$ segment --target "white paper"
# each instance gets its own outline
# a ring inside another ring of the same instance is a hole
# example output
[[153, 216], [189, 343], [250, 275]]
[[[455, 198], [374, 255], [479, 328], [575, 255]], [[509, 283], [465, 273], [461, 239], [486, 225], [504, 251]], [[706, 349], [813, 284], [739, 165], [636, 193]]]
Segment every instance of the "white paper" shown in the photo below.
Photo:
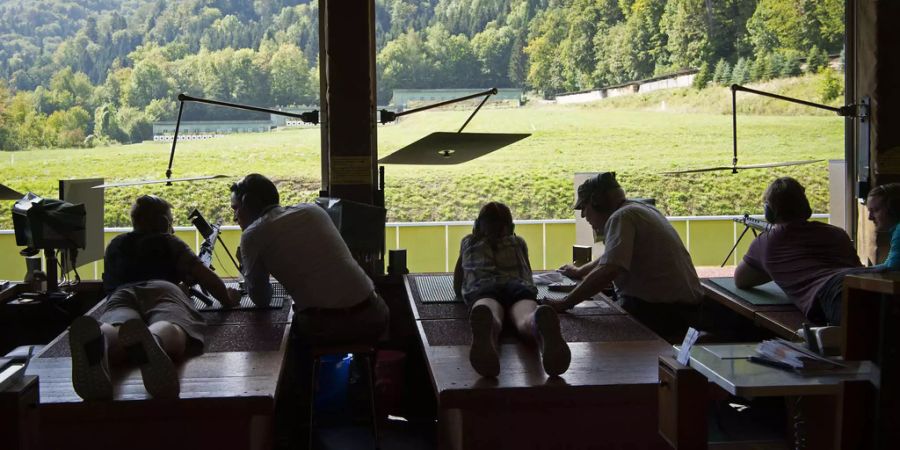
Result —
[[696, 342], [699, 337], [700, 332], [693, 328], [689, 328], [686, 334], [677, 357], [677, 361], [681, 364], [686, 366], [689, 365], [690, 353], [691, 348]]

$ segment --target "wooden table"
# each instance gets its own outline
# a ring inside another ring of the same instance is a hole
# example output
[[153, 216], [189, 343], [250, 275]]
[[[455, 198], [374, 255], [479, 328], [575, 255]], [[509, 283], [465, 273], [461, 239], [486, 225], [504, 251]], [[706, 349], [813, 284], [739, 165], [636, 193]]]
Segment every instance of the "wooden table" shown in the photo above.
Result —
[[840, 393], [840, 383], [846, 381], [872, 381], [876, 375], [875, 367], [871, 361], [846, 361], [847, 367], [820, 371], [813, 371], [802, 375], [795, 372], [770, 367], [748, 361], [746, 357], [756, 354], [755, 350], [757, 343], [751, 344], [722, 344], [695, 346], [691, 350], [690, 367], [701, 373], [709, 380], [733, 395], [750, 398], [764, 396], [787, 396], [836, 395]]
[[[32, 360], [27, 373], [39, 376], [39, 412], [41, 449], [71, 448], [184, 448], [259, 449], [270, 447], [276, 392], [285, 357], [285, 353], [290, 327], [290, 302], [286, 302], [287, 313], [281, 321], [260, 320], [272, 311], [233, 311], [226, 313], [213, 313], [207, 335], [207, 352], [178, 364], [181, 386], [180, 398], [173, 400], [153, 400], [144, 388], [139, 369], [132, 367], [113, 367], [114, 401], [84, 402], [75, 393], [71, 384], [71, 357], [47, 357], [67, 344], [67, 332], [60, 335]], [[247, 343], [257, 339], [273, 340], [273, 332], [279, 333], [273, 348], [266, 351], [214, 351], [239, 342]]]
[[703, 287], [706, 298], [719, 304], [741, 316], [751, 321], [757, 326], [765, 329], [782, 338], [793, 340], [797, 340], [796, 330], [802, 327], [802, 323], [807, 320], [800, 310], [793, 304], [777, 305], [756, 305], [719, 286], [707, 279], [701, 279], [701, 286]]
[[[712, 443], [707, 441], [707, 413], [705, 399], [708, 392], [707, 381], [715, 384], [730, 394], [747, 398], [762, 397], [786, 397], [789, 417], [802, 417], [803, 427], [798, 429], [805, 435], [807, 448], [823, 449], [840, 448], [859, 448], [859, 430], [847, 425], [853, 421], [852, 417], [865, 416], [866, 410], [858, 407], [860, 399], [857, 395], [861, 386], [870, 385], [877, 377], [878, 368], [870, 361], [845, 361], [847, 367], [801, 374], [750, 362], [745, 357], [755, 354], [755, 344], [723, 344], [694, 346], [690, 353], [690, 366], [683, 366], [671, 358], [660, 357], [660, 432], [675, 448], [684, 449], [728, 448], [764, 448], [746, 446], [749, 442], [730, 442]], [[765, 443], [780, 448], [791, 438], [787, 436], [783, 439]]]
[[[672, 347], [615, 306], [610, 309], [594, 304], [570, 314], [561, 314], [561, 326], [572, 350], [572, 362], [568, 371], [559, 378], [550, 378], [543, 371], [537, 350], [512, 336], [502, 337], [500, 348], [501, 374], [496, 378], [482, 378], [469, 364], [468, 321], [446, 305], [424, 305], [410, 286], [410, 278], [417, 275], [407, 275], [405, 281], [438, 407], [439, 446], [450, 449], [473, 448], [581, 448], [595, 446], [606, 448], [667, 448], [657, 432], [657, 359], [659, 355], [672, 353]], [[432, 307], [447, 311], [446, 317], [436, 317]], [[595, 301], [607, 302], [602, 296]]]

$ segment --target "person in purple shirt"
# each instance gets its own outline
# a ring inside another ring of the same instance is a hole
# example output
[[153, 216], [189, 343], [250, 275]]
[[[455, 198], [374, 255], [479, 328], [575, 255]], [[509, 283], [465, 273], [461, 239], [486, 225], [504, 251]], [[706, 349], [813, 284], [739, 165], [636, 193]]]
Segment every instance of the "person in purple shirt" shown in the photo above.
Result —
[[807, 318], [814, 322], [840, 325], [842, 309], [842, 284], [844, 276], [864, 269], [846, 231], [828, 224], [809, 220], [812, 212], [803, 186], [793, 178], [783, 177], [772, 182], [764, 193], [764, 208], [766, 219], [775, 226], [756, 238], [735, 271], [735, 285], [745, 289], [773, 281], [786, 293]]

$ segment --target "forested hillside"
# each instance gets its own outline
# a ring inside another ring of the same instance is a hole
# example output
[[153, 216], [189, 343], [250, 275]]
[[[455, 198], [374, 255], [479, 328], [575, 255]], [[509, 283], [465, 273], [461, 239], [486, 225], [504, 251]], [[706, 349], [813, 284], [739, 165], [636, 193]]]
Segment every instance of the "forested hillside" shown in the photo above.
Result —
[[[0, 13], [0, 150], [15, 150], [39, 147], [91, 146], [101, 142], [136, 142], [150, 137], [152, 121], [174, 119], [177, 93], [266, 106], [316, 104], [318, 95], [318, 2], [293, 0], [1, 0]], [[450, 88], [523, 87], [545, 96], [624, 82], [687, 68], [701, 68], [700, 85], [711, 79], [722, 84], [800, 74], [801, 65], [813, 73], [825, 65], [827, 53], [839, 53], [842, 45], [844, 0], [375, 0], [379, 101], [386, 104], [393, 88]], [[219, 108], [213, 111], [191, 106], [187, 118], [235, 117], [240, 113]]]

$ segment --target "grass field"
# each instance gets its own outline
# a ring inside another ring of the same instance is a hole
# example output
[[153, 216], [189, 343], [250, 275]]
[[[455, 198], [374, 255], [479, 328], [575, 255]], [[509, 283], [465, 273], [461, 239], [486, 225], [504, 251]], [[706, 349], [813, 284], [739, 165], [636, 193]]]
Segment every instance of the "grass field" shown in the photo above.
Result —
[[[761, 212], [760, 195], [768, 182], [778, 176], [792, 175], [805, 184], [815, 212], [827, 212], [827, 163], [771, 169], [675, 176], [659, 175], [664, 171], [731, 164], [731, 118], [726, 113], [730, 95], [726, 88], [711, 88], [701, 92], [685, 89], [577, 106], [534, 104], [514, 109], [483, 109], [469, 125], [467, 131], [531, 133], [531, 137], [484, 157], [456, 166], [386, 166], [386, 199], [389, 221], [473, 220], [481, 204], [488, 200], [506, 201], [519, 219], [572, 218], [573, 173], [614, 170], [630, 196], [655, 197], [661, 210], [668, 215], [710, 215]], [[206, 141], [178, 143], [173, 176], [224, 174], [235, 178], [251, 172], [264, 173], [278, 182], [285, 203], [311, 200], [320, 190], [320, 139], [317, 127], [230, 136]], [[56, 197], [57, 179], [102, 177], [109, 181], [163, 178], [168, 160], [169, 144], [149, 143], [88, 149], [40, 150], [0, 153], [0, 180], [11, 188]], [[739, 163], [747, 164], [809, 159], [843, 159], [843, 120], [811, 110], [808, 115], [777, 115], [800, 113], [792, 107], [781, 109], [751, 96], [741, 99], [738, 121]], [[231, 179], [203, 182], [107, 189], [106, 226], [128, 226], [128, 205], [139, 193], [155, 193], [171, 201], [176, 206], [176, 224], [189, 225], [183, 213], [196, 206], [209, 217], [230, 219], [227, 193]], [[457, 130], [470, 112], [466, 111], [436, 111], [410, 115], [396, 124], [378, 128], [379, 156], [383, 156], [432, 132]], [[10, 201], [0, 206], [0, 228], [11, 228]], [[814, 77], [783, 83], [782, 90], [805, 92], [795, 84], [815, 85]]]

